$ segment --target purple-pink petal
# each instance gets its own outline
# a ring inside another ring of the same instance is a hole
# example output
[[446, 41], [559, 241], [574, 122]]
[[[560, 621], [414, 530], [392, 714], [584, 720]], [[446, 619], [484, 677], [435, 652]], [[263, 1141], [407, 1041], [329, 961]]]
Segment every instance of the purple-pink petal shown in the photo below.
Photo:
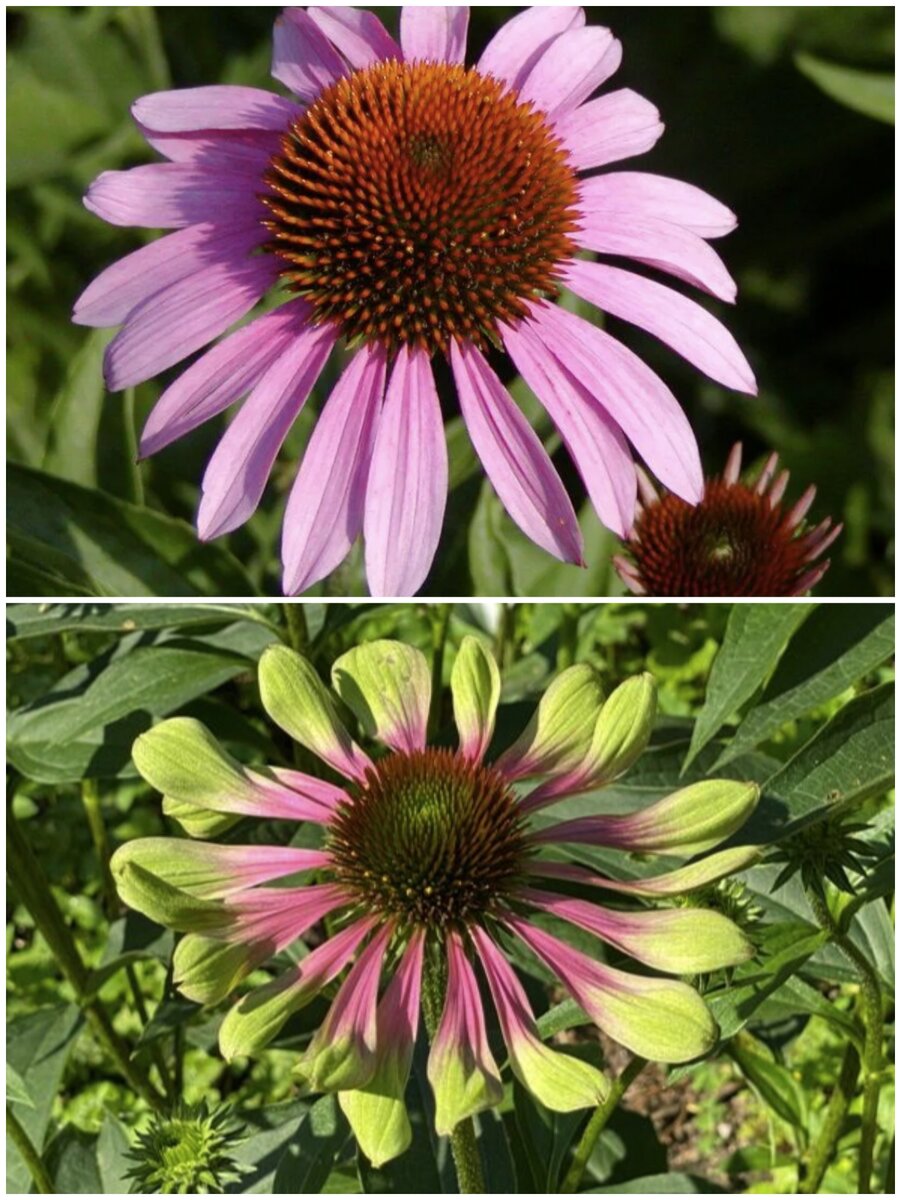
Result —
[[132, 113], [139, 124], [156, 133], [190, 133], [203, 130], [260, 130], [283, 131], [300, 111], [296, 104], [271, 92], [249, 87], [230, 85], [215, 85], [158, 92], [141, 98], [132, 105]]
[[389, 35], [379, 18], [371, 12], [353, 7], [311, 6], [306, 10], [310, 19], [355, 70], [361, 70], [377, 62], [402, 58], [401, 50], [394, 38]]
[[639, 358], [610, 336], [583, 319], [556, 306], [544, 305], [533, 309], [529, 329], [537, 332], [547, 349], [590, 393], [620, 427], [656, 476], [672, 491], [692, 505], [698, 503], [703, 495], [704, 479], [697, 443], [687, 418], [670, 390]]
[[287, 7], [275, 22], [271, 74], [304, 101], [311, 102], [346, 73], [346, 66], [328, 39], [302, 7]]
[[530, 101], [553, 120], [574, 110], [615, 73], [621, 62], [623, 48], [608, 29], [596, 26], [568, 30], [552, 41], [530, 72], [520, 91], [521, 100]]
[[292, 769], [271, 767], [269, 771], [272, 777], [294, 792], [316, 803], [328, 812], [333, 811], [338, 804], [347, 803], [349, 798], [344, 789], [334, 784]]
[[197, 166], [205, 166], [220, 170], [235, 170], [244, 174], [251, 172], [261, 178], [270, 160], [279, 150], [283, 134], [270, 131], [235, 131], [205, 130], [183, 133], [158, 133], [139, 125], [139, 130], [149, 145], [172, 162], [193, 163]]
[[527, 321], [516, 328], [502, 327], [504, 344], [523, 378], [547, 410], [558, 429], [582, 477], [595, 510], [605, 526], [624, 538], [631, 531], [636, 511], [637, 483], [632, 456], [623, 436], [610, 416], [565, 368], [550, 350], [534, 324]]
[[558, 474], [539, 439], [494, 372], [476, 347], [452, 343], [451, 361], [462, 412], [473, 444], [499, 497], [512, 518], [533, 541], [563, 561], [579, 564], [583, 561], [582, 535], [572, 505]]
[[276, 457], [292, 425], [316, 383], [337, 338], [334, 326], [308, 326], [293, 340], [256, 386], [223, 436], [206, 469], [197, 521], [200, 538], [208, 540], [232, 531], [248, 520], [258, 505]]
[[246, 222], [248, 228], [265, 216], [265, 210], [256, 196], [261, 187], [259, 176], [252, 169], [222, 171], [198, 166], [191, 162], [167, 162], [102, 173], [90, 186], [83, 202], [89, 211], [113, 225], [155, 228], [177, 228], [209, 221], [211, 214], [225, 214], [230, 223]]
[[252, 846], [208, 845], [203, 848], [204, 854], [217, 869], [221, 870], [224, 878], [214, 887], [207, 887], [195, 893], [207, 899], [220, 899], [259, 885], [271, 882], [303, 871], [320, 869], [329, 865], [332, 860], [328, 852], [285, 846]]
[[501, 26], [486, 48], [478, 64], [479, 74], [492, 76], [504, 82], [513, 90], [519, 90], [538, 61], [556, 38], [571, 29], [584, 27], [585, 11], [579, 6], [556, 6], [540, 5], [526, 8]]
[[145, 381], [202, 348], [247, 314], [278, 277], [278, 264], [270, 257], [258, 257], [237, 261], [216, 263], [199, 270], [139, 304], [129, 315], [122, 329], [107, 349], [104, 364], [105, 380], [110, 391], [118, 391]]
[[121, 324], [133, 309], [149, 297], [212, 263], [241, 256], [265, 240], [266, 234], [262, 228], [251, 232], [209, 224], [195, 225], [168, 235], [125, 256], [99, 274], [78, 299], [74, 307], [73, 322], [86, 326], [105, 327]]
[[357, 351], [329, 398], [315, 426], [287, 505], [283, 530], [284, 593], [289, 596], [301, 594], [330, 573], [342, 562], [363, 529], [366, 486], [380, 407], [384, 393], [387, 364], [386, 351], [376, 345]]
[[469, 6], [443, 6], [404, 5], [401, 11], [400, 36], [405, 62], [426, 61], [441, 63], [462, 64], [465, 60], [469, 19]]
[[705, 239], [722, 237], [736, 229], [737, 218], [730, 209], [701, 189], [679, 180], [644, 172], [616, 172], [585, 179], [580, 184], [580, 206], [585, 211], [627, 213], [664, 220], [678, 225]]
[[143, 430], [140, 447], [142, 458], [154, 454], [221, 412], [253, 388], [294, 339], [300, 336], [306, 326], [310, 310], [305, 301], [297, 299], [239, 329], [210, 350], [182, 374], [163, 394], [152, 411]]
[[734, 303], [737, 292], [736, 285], [719, 255], [703, 239], [675, 224], [658, 218], [644, 217], [627, 213], [581, 212], [578, 227], [573, 236], [580, 246], [598, 253], [630, 258], [679, 278], [728, 303]]
[[555, 132], [567, 151], [574, 168], [581, 171], [596, 168], [643, 154], [652, 149], [662, 135], [665, 127], [655, 106], [631, 89], [622, 89], [597, 98], [555, 119]]
[[595, 305], [606, 313], [636, 325], [660, 339], [715, 381], [735, 390], [753, 395], [758, 391], [754, 374], [738, 344], [723, 324], [698, 304], [668, 287], [620, 268], [581, 260], [571, 260], [562, 269], [562, 281], [577, 295]]
[[265, 942], [270, 944], [270, 953], [277, 953], [301, 936], [331, 912], [351, 902], [351, 895], [340, 885], [329, 883], [295, 888], [259, 888], [242, 893], [224, 902], [221, 922], [217, 927], [203, 931], [210, 936], [233, 942]]
[[447, 499], [448, 465], [443, 420], [429, 357], [423, 350], [403, 348], [399, 354], [389, 384], [374, 447], [367, 489], [364, 526], [367, 574], [372, 595], [380, 597], [407, 597], [415, 595], [427, 578], [439, 542]]

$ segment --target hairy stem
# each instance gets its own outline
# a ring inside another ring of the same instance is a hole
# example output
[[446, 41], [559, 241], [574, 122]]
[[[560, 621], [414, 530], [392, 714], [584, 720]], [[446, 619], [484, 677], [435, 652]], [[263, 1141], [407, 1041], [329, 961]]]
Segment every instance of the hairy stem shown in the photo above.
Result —
[[[482, 1163], [473, 1118], [467, 1118], [456, 1126], [449, 1139], [461, 1194], [484, 1194], [486, 1190]], [[424, 1019], [430, 1042], [434, 1039], [440, 1023], [446, 986], [446, 974], [443, 962], [437, 955], [432, 961], [427, 960], [424, 972], [422, 998]]]
[[308, 653], [310, 642], [309, 633], [303, 604], [299, 602], [286, 602], [282, 606], [287, 634], [287, 644], [297, 652], [304, 655]]
[[163, 1098], [136, 1062], [131, 1059], [129, 1049], [116, 1032], [107, 1011], [98, 997], [90, 995], [90, 974], [82, 959], [69, 929], [52, 894], [45, 875], [12, 813], [7, 813], [7, 868], [12, 886], [34, 920], [36, 926], [49, 946], [60, 969], [72, 988], [79, 1004], [97, 1037], [131, 1087], [156, 1109], [163, 1109]]
[[856, 1091], [860, 1068], [860, 1059], [854, 1044], [848, 1043], [845, 1050], [838, 1080], [830, 1098], [819, 1135], [808, 1151], [802, 1164], [803, 1175], [799, 1188], [800, 1194], [817, 1194], [829, 1165], [834, 1158], [843, 1125]]
[[876, 1138], [878, 1129], [878, 1107], [882, 1078], [883, 1008], [881, 989], [878, 976], [866, 957], [846, 934], [839, 928], [822, 896], [813, 889], [807, 889], [807, 895], [818, 923], [829, 932], [831, 937], [856, 969], [860, 978], [862, 1018], [864, 1026], [863, 1069], [863, 1102], [858, 1171], [858, 1190], [860, 1194], [870, 1194]]
[[575, 1193], [579, 1191], [587, 1164], [599, 1138], [625, 1093], [647, 1064], [645, 1059], [634, 1057], [611, 1085], [610, 1091], [604, 1101], [595, 1111], [591, 1117], [574, 1152], [573, 1159], [560, 1188], [561, 1193]]
[[55, 1194], [56, 1190], [43, 1162], [40, 1155], [31, 1141], [27, 1133], [7, 1104], [6, 1115], [7, 1132], [15, 1145], [26, 1165], [36, 1190], [40, 1194]]

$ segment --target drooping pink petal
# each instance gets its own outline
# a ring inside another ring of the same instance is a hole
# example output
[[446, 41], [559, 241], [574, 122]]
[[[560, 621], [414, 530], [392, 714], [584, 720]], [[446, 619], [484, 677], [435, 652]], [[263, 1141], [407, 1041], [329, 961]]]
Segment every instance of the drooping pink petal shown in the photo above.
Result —
[[104, 362], [104, 374], [109, 391], [118, 391], [145, 381], [202, 348], [247, 314], [277, 278], [279, 267], [271, 256], [246, 258], [243, 262], [224, 262], [205, 267], [139, 304], [129, 315], [122, 329], [107, 349]]
[[334, 570], [344, 559], [363, 528], [366, 487], [381, 402], [384, 394], [387, 365], [386, 351], [380, 346], [358, 349], [329, 398], [317, 422], [292, 489], [284, 519], [282, 549], [284, 568], [284, 592], [289, 596], [301, 594]]
[[479, 74], [492, 76], [508, 84], [511, 89], [519, 90], [540, 58], [557, 37], [571, 29], [584, 27], [585, 12], [580, 6], [552, 6], [542, 5], [528, 7], [501, 26], [486, 48], [478, 64]]
[[367, 574], [372, 595], [382, 597], [409, 597], [415, 595], [426, 579], [438, 545], [447, 500], [448, 462], [442, 415], [429, 358], [422, 350], [403, 348], [399, 354], [389, 384], [375, 442], [367, 488], [364, 526]]
[[346, 66], [325, 35], [302, 7], [287, 7], [275, 22], [271, 74], [304, 101], [311, 102], [346, 73]]
[[735, 214], [722, 203], [699, 188], [679, 180], [644, 172], [615, 172], [582, 180], [579, 185], [580, 205], [584, 211], [627, 213], [664, 220], [678, 225], [705, 239], [722, 237], [732, 232], [738, 223]]
[[550, 414], [578, 468], [599, 518], [611, 530], [624, 538], [631, 531], [636, 509], [637, 483], [632, 457], [621, 433], [610, 416], [563, 366], [549, 350], [532, 322], [525, 322], [515, 328], [502, 327], [502, 336], [506, 347], [523, 378]]
[[352, 896], [341, 885], [326, 883], [294, 888], [258, 888], [240, 893], [223, 902], [221, 923], [203, 932], [208, 936], [223, 940], [268, 944], [270, 955], [279, 953], [330, 913], [352, 902]]
[[[239, 846], [214, 844], [186, 843], [197, 848], [204, 860], [204, 870], [222, 874], [216, 885], [195, 893], [206, 898], [227, 898], [235, 893], [305, 871], [322, 869], [332, 863], [331, 855], [324, 851], [284, 846]], [[182, 878], [181, 887], [188, 886]]]
[[112, 225], [178, 229], [192, 224], [208, 222], [218, 217], [233, 223], [244, 222], [248, 228], [267, 214], [256, 195], [261, 189], [261, 180], [252, 168], [218, 170], [198, 166], [191, 162], [167, 162], [102, 173], [90, 186], [84, 198], [85, 208]]
[[469, 6], [444, 6], [404, 5], [401, 11], [400, 36], [405, 62], [426, 61], [442, 63], [463, 63], [465, 59], [469, 18]]
[[703, 495], [704, 481], [697, 442], [686, 416], [669, 389], [641, 360], [612, 337], [583, 319], [556, 306], [533, 307], [529, 329], [537, 331], [545, 346], [596, 400], [619, 426], [657, 477], [672, 491], [691, 504], [698, 503]]
[[100, 273], [76, 301], [72, 319], [77, 324], [101, 328], [122, 323], [134, 308], [149, 297], [212, 263], [241, 256], [266, 239], [266, 230], [235, 230], [211, 224], [193, 225], [168, 235], [127, 255]]
[[271, 767], [268, 772], [273, 778], [286, 787], [321, 806], [328, 811], [334, 810], [337, 805], [348, 801], [348, 796], [344, 789], [326, 781], [292, 769]]
[[573, 234], [574, 240], [582, 247], [599, 253], [630, 258], [679, 278], [728, 303], [734, 303], [737, 292], [736, 285], [718, 254], [703, 239], [675, 224], [661, 219], [624, 213], [584, 212], [579, 217], [579, 228]]
[[258, 130], [283, 131], [301, 111], [294, 102], [266, 90], [234, 85], [215, 85], [158, 92], [138, 99], [132, 107], [132, 113], [140, 125], [159, 133], [191, 133], [204, 130]]
[[593, 100], [557, 118], [554, 123], [555, 132], [567, 151], [574, 168], [579, 171], [597, 168], [643, 154], [652, 149], [665, 130], [656, 107], [631, 89], [622, 89]]
[[609, 30], [598, 26], [571, 29], [554, 39], [529, 73], [520, 91], [520, 100], [531, 102], [553, 120], [573, 111], [618, 70], [622, 57], [622, 46]]
[[462, 347], [453, 342], [451, 352], [451, 361], [463, 416], [474, 446], [499, 497], [512, 518], [533, 541], [563, 561], [578, 564], [582, 562], [583, 545], [581, 531], [570, 500], [556, 471], [540, 440], [477, 348], [469, 345]]
[[257, 319], [230, 335], [195, 362], [165, 391], [152, 411], [143, 430], [140, 447], [141, 457], [152, 455], [223, 411], [255, 386], [272, 365], [306, 327], [310, 311], [305, 301], [297, 299]]
[[353, 7], [319, 6], [309, 6], [307, 12], [309, 17], [354, 69], [361, 70], [379, 61], [402, 59], [402, 53], [394, 38], [389, 35], [379, 18], [373, 13]]
[[753, 372], [738, 344], [725, 326], [698, 304], [670, 288], [629, 271], [599, 263], [571, 259], [561, 270], [561, 278], [575, 294], [599, 307], [603, 312], [634, 324], [659, 338], [711, 378], [727, 387], [749, 394], [756, 394], [757, 386]]
[[417, 929], [412, 934], [403, 955], [379, 1005], [377, 1015], [377, 1036], [379, 1056], [396, 1056], [406, 1059], [408, 1069], [416, 1039], [419, 1020], [424, 945], [426, 936], [424, 929]]
[[503, 1086], [499, 1070], [489, 1047], [483, 1008], [476, 976], [469, 962], [459, 933], [451, 930], [446, 939], [448, 972], [445, 1002], [439, 1027], [432, 1041], [428, 1063], [428, 1074], [436, 1100], [436, 1129], [441, 1134], [449, 1135], [459, 1122], [488, 1107], [498, 1104], [503, 1097]]
[[254, 389], [220, 441], [205, 471], [197, 520], [198, 532], [202, 540], [209, 540], [230, 532], [244, 524], [256, 510], [281, 446], [319, 377], [337, 338], [333, 325], [307, 327], [286, 349]]

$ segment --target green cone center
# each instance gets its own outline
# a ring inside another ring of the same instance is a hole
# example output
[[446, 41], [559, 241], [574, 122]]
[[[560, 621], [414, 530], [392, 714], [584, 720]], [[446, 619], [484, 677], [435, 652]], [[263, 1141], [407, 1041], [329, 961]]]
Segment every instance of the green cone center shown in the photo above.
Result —
[[513, 887], [521, 871], [525, 850], [523, 822], [515, 797], [500, 774], [492, 768], [469, 763], [458, 754], [447, 750], [427, 750], [412, 754], [394, 754], [380, 761], [361, 784], [350, 788], [351, 801], [339, 807], [328, 838], [338, 876], [367, 907], [410, 924], [435, 928], [464, 924], [480, 916]]

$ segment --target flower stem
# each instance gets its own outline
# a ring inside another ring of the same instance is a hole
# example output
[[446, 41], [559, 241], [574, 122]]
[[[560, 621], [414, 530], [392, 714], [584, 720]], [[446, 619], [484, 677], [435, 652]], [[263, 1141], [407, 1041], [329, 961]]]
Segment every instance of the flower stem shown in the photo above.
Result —
[[6, 1107], [6, 1119], [7, 1131], [25, 1163], [38, 1193], [43, 1194], [55, 1194], [56, 1190], [43, 1162], [27, 1133], [16, 1117], [9, 1105]]
[[597, 1142], [619, 1103], [628, 1089], [647, 1064], [646, 1060], [634, 1056], [614, 1082], [606, 1098], [592, 1115], [574, 1152], [573, 1159], [560, 1188], [561, 1193], [575, 1193], [579, 1191], [587, 1164], [593, 1152]]
[[799, 1194], [818, 1194], [827, 1169], [834, 1156], [846, 1115], [855, 1094], [860, 1070], [860, 1058], [853, 1043], [847, 1043], [838, 1080], [830, 1098], [819, 1135], [808, 1151], [803, 1164], [803, 1177], [799, 1187]]
[[155, 1109], [161, 1110], [164, 1106], [162, 1097], [150, 1080], [130, 1057], [129, 1049], [116, 1032], [108, 1013], [99, 998], [90, 994], [90, 974], [83, 961], [51, 891], [45, 875], [12, 813], [7, 813], [7, 868], [13, 888], [31, 915], [65, 977], [74, 991], [77, 1000], [98, 1039], [115, 1062], [128, 1084]]
[[[467, 1118], [456, 1126], [449, 1139], [461, 1194], [486, 1194], [482, 1163], [473, 1118]], [[430, 1042], [434, 1039], [440, 1023], [446, 986], [446, 976], [443, 962], [437, 956], [431, 960], [427, 960], [423, 976], [422, 1002], [424, 1019]]]
[[431, 607], [432, 629], [432, 685], [431, 708], [428, 725], [429, 737], [433, 736], [441, 724], [442, 687], [445, 649], [452, 607], [449, 603]]
[[883, 1004], [878, 976], [866, 957], [846, 934], [839, 928], [822, 896], [809, 887], [807, 895], [818, 923], [829, 932], [832, 939], [857, 970], [861, 986], [862, 1018], [864, 1026], [863, 1069], [863, 1102], [858, 1170], [858, 1193], [870, 1194], [878, 1119], [878, 1104], [882, 1080]]
[[298, 653], [306, 655], [309, 651], [310, 641], [308, 628], [303, 604], [299, 602], [286, 602], [282, 607], [287, 633], [286, 643]]
[[564, 604], [558, 639], [558, 646], [556, 663], [558, 672], [570, 667], [575, 663], [578, 645], [578, 629], [580, 610], [578, 605], [572, 604]]

